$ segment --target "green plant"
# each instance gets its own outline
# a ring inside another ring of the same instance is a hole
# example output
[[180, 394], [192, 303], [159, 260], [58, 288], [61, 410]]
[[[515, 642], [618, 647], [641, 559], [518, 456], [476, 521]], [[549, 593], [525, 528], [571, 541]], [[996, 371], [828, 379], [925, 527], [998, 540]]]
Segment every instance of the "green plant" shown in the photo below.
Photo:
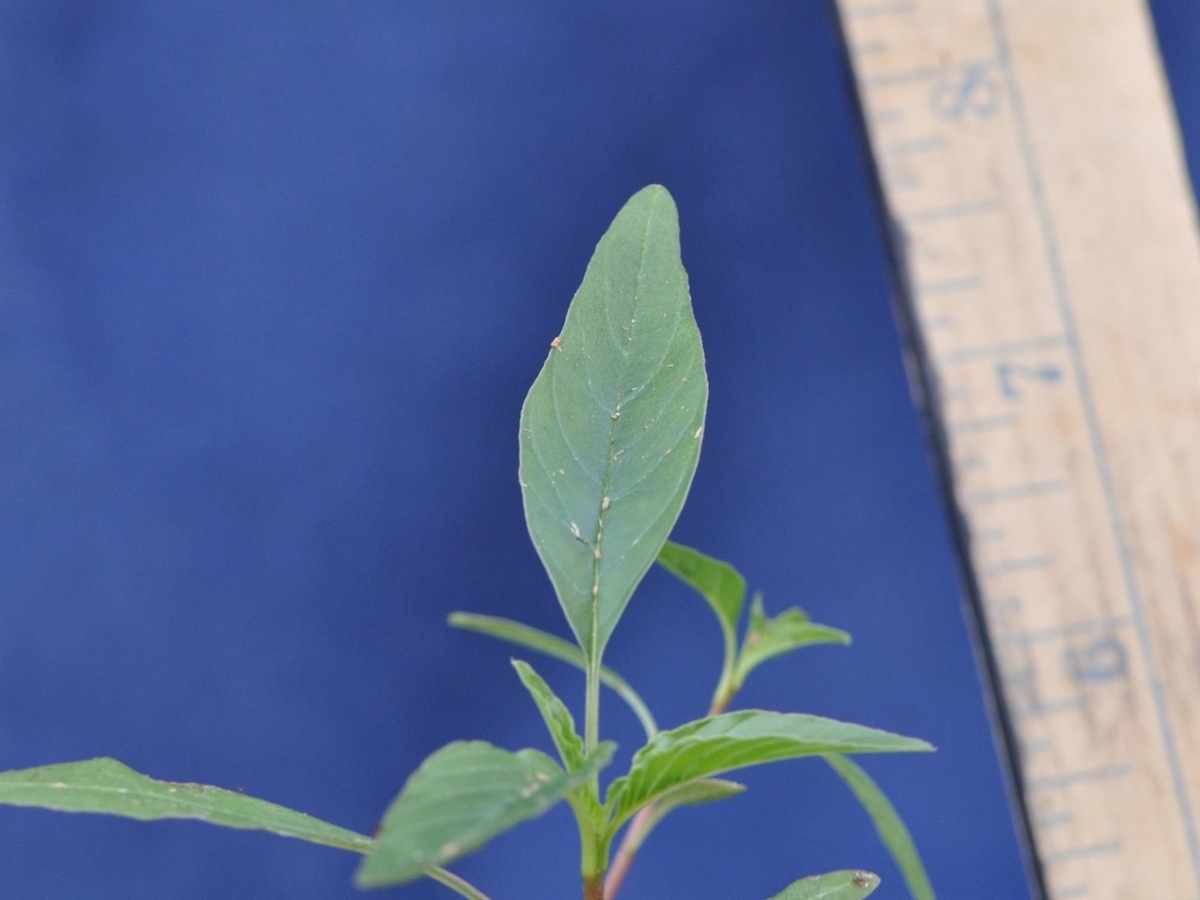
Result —
[[[772, 658], [812, 644], [849, 644], [845, 632], [814, 623], [797, 607], [769, 618], [757, 594], [739, 646], [747, 582], [732, 566], [667, 540], [691, 484], [702, 442], [707, 395], [704, 359], [680, 256], [675, 205], [665, 189], [652, 185], [630, 199], [601, 240], [541, 372], [525, 400], [520, 423], [520, 478], [529, 530], [579, 646], [506, 619], [455, 612], [449, 622], [571, 663], [586, 673], [583, 736], [566, 706], [527, 662], [512, 662], [548, 727], [559, 761], [535, 749], [510, 752], [483, 742], [456, 741], [430, 755], [409, 779], [372, 839], [282, 807], [219, 788], [152, 780], [108, 758], [0, 773], [0, 803], [148, 819], [193, 818], [235, 828], [262, 830], [362, 853], [356, 883], [368, 889], [431, 877], [470, 899], [486, 900], [481, 892], [443, 867], [565, 799], [579, 825], [584, 900], [613, 900], [647, 836], [673, 809], [736, 797], [745, 787], [716, 777], [746, 766], [806, 756], [821, 756], [841, 775], [870, 814], [917, 900], [934, 898], [909, 834], [881, 790], [846, 754], [930, 750], [924, 741], [811, 715], [727, 708], [753, 669]], [[655, 560], [696, 590], [714, 610], [724, 637], [724, 661], [707, 716], [662, 732], [632, 686], [602, 664], [604, 649], [635, 589]], [[634, 755], [631, 769], [601, 791], [599, 778], [615, 747], [600, 738], [600, 685], [606, 684], [633, 708], [646, 731], [647, 743]], [[861, 900], [879, 883], [870, 872], [844, 871], [799, 880], [774, 900]]]

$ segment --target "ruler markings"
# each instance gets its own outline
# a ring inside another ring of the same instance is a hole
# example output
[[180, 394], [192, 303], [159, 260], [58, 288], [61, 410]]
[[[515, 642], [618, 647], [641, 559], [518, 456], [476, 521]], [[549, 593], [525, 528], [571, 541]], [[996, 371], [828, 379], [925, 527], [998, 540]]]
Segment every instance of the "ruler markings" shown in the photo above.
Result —
[[1080, 349], [1074, 311], [1051, 213], [1046, 196], [1038, 158], [1026, 116], [1023, 98], [1013, 68], [1004, 17], [997, 0], [983, 0], [989, 15], [1001, 70], [1005, 80], [1021, 147], [1027, 181], [1036, 212], [1055, 296], [1063, 322], [1072, 364], [1086, 419], [1088, 433], [1099, 475], [1129, 599], [1166, 752], [1180, 815], [1183, 822], [1195, 880], [1200, 884], [1200, 841], [1188, 797], [1180, 758], [1157, 657], [1149, 633], [1144, 605], [1132, 559], [1125, 525], [1117, 501], [1107, 451], [1100, 428], [1086, 367]]
[[1057, 348], [1066, 345], [1066, 337], [1060, 333], [1019, 340], [1002, 342], [945, 353], [936, 360], [938, 364], [944, 366], [1004, 356], [1017, 355], [1040, 350]]
[[1023, 707], [1014, 705], [1011, 714], [1015, 720], [1034, 718], [1044, 718], [1062, 713], [1079, 711], [1084, 705], [1083, 699], [1079, 697], [1072, 697], [1049, 702], [1035, 701]]
[[1027, 784], [1027, 789], [1033, 792], [1063, 789], [1090, 782], [1124, 778], [1130, 776], [1134, 770], [1128, 763], [1095, 769], [1063, 773], [1030, 780]]
[[953, 435], [972, 434], [987, 431], [1012, 427], [1017, 421], [1017, 416], [1012, 412], [998, 415], [958, 421], [948, 422], [946, 426], [948, 432]]
[[940, 295], [970, 292], [980, 289], [983, 285], [982, 279], [976, 276], [967, 276], [936, 281], [921, 282], [915, 285], [915, 292], [921, 295]]
[[924, 326], [928, 331], [953, 329], [956, 320], [952, 314], [945, 314], [931, 317], [925, 320]]
[[981, 573], [985, 578], [995, 578], [1035, 570], [1049, 568], [1053, 563], [1052, 557], [1048, 555], [1036, 555], [1005, 560], [982, 568]]
[[923, 67], [918, 69], [883, 73], [871, 77], [865, 80], [864, 87], [870, 89], [886, 88], [909, 84], [915, 82], [931, 80], [937, 78], [941, 73], [938, 68], [930, 67]]
[[1021, 747], [1022, 753], [1027, 756], [1050, 752], [1054, 749], [1054, 742], [1048, 739], [1038, 739], [1036, 740], [1022, 742]]
[[924, 138], [894, 141], [883, 148], [884, 153], [890, 156], [905, 156], [939, 150], [947, 146], [947, 138], [943, 135], [936, 135]]
[[886, 52], [888, 47], [887, 42], [878, 40], [854, 47], [851, 52], [857, 57], [862, 57], [880, 54]]
[[967, 472], [981, 469], [985, 467], [985, 460], [983, 456], [978, 454], [972, 454], [972, 455], [959, 458], [955, 462], [957, 470], [961, 472]]
[[916, 12], [916, 3], [911, 0], [899, 0], [899, 2], [885, 4], [854, 6], [848, 7], [845, 11], [848, 16], [856, 18], [875, 18], [884, 16], [907, 15]]
[[990, 199], [973, 202], [933, 207], [915, 211], [907, 214], [901, 213], [901, 217], [907, 222], [924, 223], [933, 223], [998, 212], [1001, 208], [1000, 200]]
[[994, 639], [997, 643], [1032, 643], [1061, 640], [1097, 632], [1109, 632], [1127, 627], [1133, 623], [1129, 616], [1121, 616], [1078, 622], [1067, 625], [997, 635]]
[[1071, 824], [1073, 820], [1072, 814], [1068, 811], [1062, 811], [1054, 813], [1038, 816], [1035, 820], [1038, 827], [1043, 832], [1054, 827]]
[[1020, 597], [1008, 595], [1010, 596], [1003, 596], [992, 599], [990, 602], [995, 611], [1000, 612], [1019, 612], [1023, 605]]
[[1044, 898], [1100, 895], [1100, 900], [1198, 900], [1200, 860], [1187, 779], [1198, 777], [1200, 621], [1189, 578], [1200, 578], [1200, 493], [1187, 485], [1200, 482], [1200, 391], [1189, 374], [1200, 355], [1200, 317], [1175, 299], [1200, 292], [1195, 214], [1144, 0], [1021, 2], [1014, 0], [924, 0], [904, 18], [844, 21], [857, 46], [886, 40], [888, 56], [852, 59], [884, 197], [898, 283], [907, 287], [907, 314], [950, 495], [956, 498], [958, 536], [986, 642], [983, 655], [999, 697], [1002, 728], [1035, 883]]
[[1047, 855], [1045, 861], [1046, 865], [1056, 865], [1081, 859], [1116, 855], [1120, 850], [1121, 843], [1114, 841], [1089, 845], [1073, 847], [1053, 852]]
[[1062, 493], [1068, 489], [1068, 481], [1064, 478], [1056, 478], [1047, 480], [1015, 485], [994, 489], [977, 491], [966, 494], [963, 502], [969, 506], [979, 506], [1052, 493]]

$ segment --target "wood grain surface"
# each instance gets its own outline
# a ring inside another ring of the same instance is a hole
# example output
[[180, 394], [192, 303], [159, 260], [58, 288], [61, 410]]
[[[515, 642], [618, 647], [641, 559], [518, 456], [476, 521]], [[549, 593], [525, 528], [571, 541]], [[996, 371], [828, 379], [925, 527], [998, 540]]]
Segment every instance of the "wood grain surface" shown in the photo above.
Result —
[[1140, 0], [838, 0], [840, 16], [888, 216], [928, 404], [948, 473], [1006, 728], [1042, 887], [1053, 900], [1197, 900], [1200, 896], [1200, 286], [1200, 239], [1176, 121], [1147, 10]]

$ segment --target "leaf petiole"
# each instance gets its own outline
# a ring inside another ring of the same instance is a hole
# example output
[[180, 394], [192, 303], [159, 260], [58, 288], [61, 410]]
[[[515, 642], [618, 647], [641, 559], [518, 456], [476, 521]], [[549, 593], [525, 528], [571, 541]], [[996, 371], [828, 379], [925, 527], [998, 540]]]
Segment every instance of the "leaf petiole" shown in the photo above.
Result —
[[441, 867], [432, 867], [426, 871], [427, 876], [453, 890], [468, 900], [490, 900], [487, 895], [459, 876]]

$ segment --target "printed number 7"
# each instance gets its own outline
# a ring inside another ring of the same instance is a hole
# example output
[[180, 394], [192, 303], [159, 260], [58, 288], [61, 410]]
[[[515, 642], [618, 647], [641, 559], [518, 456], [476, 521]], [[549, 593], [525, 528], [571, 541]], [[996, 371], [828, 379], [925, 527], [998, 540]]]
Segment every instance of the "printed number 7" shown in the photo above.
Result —
[[1058, 382], [1062, 377], [1062, 369], [1054, 365], [1036, 366], [1029, 366], [1002, 362], [997, 364], [996, 373], [1001, 393], [1007, 398], [1013, 400], [1020, 399], [1023, 395], [1020, 384], [1020, 380], [1031, 381], [1037, 381], [1049, 384]]

